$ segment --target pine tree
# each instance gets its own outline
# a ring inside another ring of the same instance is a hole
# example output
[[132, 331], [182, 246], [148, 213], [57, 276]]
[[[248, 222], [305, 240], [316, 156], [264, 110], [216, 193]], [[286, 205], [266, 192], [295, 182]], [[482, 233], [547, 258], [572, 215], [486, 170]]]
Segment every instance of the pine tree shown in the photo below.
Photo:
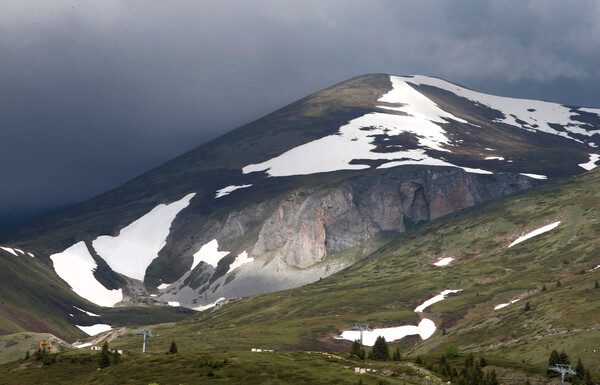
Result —
[[481, 357], [480, 360], [480, 365], [481, 367], [485, 367], [487, 366], [487, 362], [485, 358], [483, 357]]
[[29, 360], [30, 356], [29, 350], [27, 350], [25, 356], [25, 360]]
[[174, 340], [172, 340], [169, 350], [168, 354], [177, 354], [178, 352], [177, 346]]
[[102, 347], [102, 350], [100, 354], [99, 367], [101, 368], [105, 368], [109, 366], [111, 364], [109, 347], [107, 342], [105, 342]]
[[[553, 350], [550, 355], [548, 363], [548, 367], [550, 367], [554, 366], [559, 363], [559, 355], [557, 351]], [[547, 374], [551, 377], [555, 377], [559, 375], [556, 371], [552, 371], [548, 369]]]
[[544, 283], [541, 289], [541, 291], [546, 291], [547, 289], [545, 284]]
[[500, 385], [500, 383], [497, 377], [497, 375], [494, 369], [492, 368], [491, 370], [487, 372], [486, 377], [486, 384], [489, 385]]
[[369, 355], [369, 359], [377, 360], [380, 361], [384, 361], [389, 360], [390, 356], [389, 355], [389, 347], [384, 337], [379, 335]]
[[561, 283], [559, 279], [556, 284], [557, 287], [560, 287], [561, 285]]
[[398, 346], [396, 346], [393, 354], [392, 359], [394, 361], [401, 361], [401, 355], [400, 350]]
[[598, 280], [595, 281], [595, 287], [594, 285], [595, 289], [596, 289], [600, 288], [600, 284]]
[[353, 343], [350, 350], [350, 356], [355, 356], [359, 358], [360, 358], [361, 352], [363, 349], [361, 342], [358, 339], [353, 342]]
[[119, 354], [116, 350], [113, 354], [112, 359], [112, 363], [114, 364], [118, 364], [121, 360], [121, 354]]
[[582, 384], [584, 383], [585, 371], [581, 358], [578, 358], [578, 360], [575, 369], [576, 374], [571, 382], [571, 384], [576, 385]]
[[530, 304], [529, 302], [526, 302], [524, 309], [524, 311], [529, 311], [531, 309]]
[[570, 360], [568, 355], [567, 354], [563, 349], [560, 354], [559, 352], [559, 359], [558, 364], [570, 365]]

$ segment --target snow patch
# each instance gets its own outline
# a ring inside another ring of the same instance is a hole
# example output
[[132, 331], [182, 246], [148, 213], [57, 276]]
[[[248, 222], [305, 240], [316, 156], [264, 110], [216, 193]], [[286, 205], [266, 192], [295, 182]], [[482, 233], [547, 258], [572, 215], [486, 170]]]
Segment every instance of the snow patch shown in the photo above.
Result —
[[[421, 339], [425, 340], [432, 336], [436, 329], [434, 322], [429, 319], [425, 318], [420, 321], [419, 325], [408, 325], [396, 327], [376, 329], [372, 331], [363, 331], [363, 345], [368, 346], [373, 346], [377, 338], [380, 336], [384, 337], [388, 342], [398, 340], [410, 335], [420, 335]], [[343, 332], [339, 338], [351, 341], [360, 340], [360, 331], [356, 330], [349, 330]]]
[[444, 266], [446, 266], [455, 259], [451, 257], [447, 257], [445, 258], [440, 258], [437, 262], [433, 263], [436, 266], [440, 266], [438, 267]]
[[75, 308], [75, 309], [88, 315], [89, 316], [96, 317], [100, 317], [100, 316], [94, 313], [87, 311], [75, 306], [72, 307]]
[[525, 235], [520, 237], [514, 241], [508, 246], [509, 248], [526, 240], [531, 238], [549, 231], [555, 228], [559, 225], [560, 225], [561, 221], [556, 222], [538, 229], [531, 232]]
[[75, 293], [84, 298], [100, 306], [112, 307], [123, 299], [123, 294], [121, 289], [115, 290], [110, 290], [106, 288], [94, 277], [93, 273], [97, 266], [88, 249], [84, 242], [80, 241], [67, 249], [63, 252], [51, 255], [50, 258], [53, 261], [54, 269], [59, 276], [70, 285]]
[[523, 175], [534, 179], [545, 180], [547, 179], [547, 176], [538, 174], [524, 173], [520, 173], [520, 175]]
[[600, 161], [600, 155], [598, 154], [590, 154], [590, 158], [589, 162], [581, 164], [578, 165], [588, 171], [594, 169], [596, 166], [596, 161], [597, 163], [599, 159]]
[[5, 251], [10, 253], [16, 256], [18, 256], [18, 255], [14, 249], [9, 247], [0, 247], [2, 249]]
[[425, 301], [425, 302], [417, 307], [414, 311], [417, 312], [423, 312], [424, 309], [433, 304], [441, 301], [445, 299], [449, 294], [456, 293], [462, 291], [462, 289], [457, 289], [459, 290], [445, 290], [443, 291], [438, 295]]
[[115, 272], [143, 281], [146, 269], [157, 256], [160, 250], [164, 247], [172, 222], [180, 211], [188, 206], [195, 193], [190, 193], [178, 201], [168, 204], [160, 204], [148, 213], [121, 230], [118, 236], [101, 236], [93, 241], [93, 246], [96, 251]]
[[500, 304], [494, 307], [494, 310], [498, 310], [503, 308], [509, 305], [518, 301], [519, 301], [519, 299], [516, 299], [512, 300], [507, 303]]
[[229, 254], [229, 251], [218, 251], [218, 240], [214, 239], [201, 247], [200, 250], [193, 255], [194, 260], [191, 269], [192, 271], [201, 261], [216, 267], [219, 261], [224, 257]]
[[82, 344], [77, 345], [73, 344], [72, 346], [78, 349], [79, 349], [91, 346], [93, 344], [89, 343], [84, 343]]
[[503, 157], [491, 156], [487, 156], [489, 157], [485, 157], [484, 160], [498, 160], [502, 161], [506, 159]]
[[173, 307], [177, 307], [181, 306], [180, 303], [181, 302], [175, 301], [167, 301], [168, 305]]
[[90, 336], [93, 336], [106, 331], [112, 330], [111, 326], [107, 324], [96, 324], [91, 326], [86, 326], [74, 325], [78, 328]]
[[[439, 159], [433, 158], [426, 154], [426, 150], [449, 151], [444, 147], [452, 144], [441, 125], [451, 120], [469, 123], [443, 110], [433, 102], [397, 76], [391, 76], [392, 90], [381, 97], [378, 101], [399, 105], [395, 107], [385, 106], [378, 106], [383, 109], [398, 111], [404, 114], [379, 113], [379, 112], [369, 113], [352, 120], [340, 128], [337, 133], [301, 145], [263, 163], [247, 165], [242, 170], [244, 174], [261, 171], [267, 171], [268, 175], [274, 177], [309, 174], [342, 170], [357, 170], [369, 168], [367, 164], [351, 164], [354, 159], [389, 161], [379, 167], [384, 168], [412, 164], [459, 167]], [[376, 136], [387, 138], [400, 135], [406, 133], [413, 134], [417, 139], [421, 149], [405, 150], [401, 148], [388, 152], [373, 152], [376, 148], [374, 141]], [[491, 171], [461, 167], [468, 172], [473, 172], [491, 174]]]
[[160, 284], [157, 288], [157, 289], [162, 290], [163, 290], [169, 287], [171, 285], [167, 283], [164, 283]]
[[[576, 138], [573, 134], [589, 136], [599, 133], [600, 129], [588, 130], [584, 128], [588, 124], [572, 119], [578, 116], [577, 110], [555, 103], [540, 101], [496, 96], [473, 91], [439, 79], [418, 75], [403, 78], [408, 82], [417, 85], [427, 85], [446, 90], [456, 95], [487, 106], [502, 113], [505, 116], [494, 121], [512, 125], [533, 132], [538, 131], [564, 137], [577, 142], [583, 142]], [[595, 114], [600, 116], [600, 109], [588, 109], [580, 108], [579, 110]], [[557, 124], [563, 126], [565, 130], [561, 131], [552, 128], [550, 124]]]
[[30, 253], [32, 252], [27, 252], [27, 253], [30, 257], [35, 258], [34, 254]]
[[247, 188], [252, 186], [252, 184], [248, 184], [244, 185], [232, 185], [228, 186], [216, 191], [216, 194], [215, 199], [225, 196], [236, 190], [244, 188]]
[[199, 311], [203, 311], [216, 306], [217, 304], [226, 299], [223, 297], [221, 297], [214, 302], [210, 304], [193, 308], [192, 309], [192, 310]]
[[245, 250], [241, 254], [236, 257], [235, 261], [231, 264], [227, 273], [228, 274], [237, 268], [247, 263], [250, 263], [254, 261], [254, 258], [250, 257], [249, 259], [248, 254]]

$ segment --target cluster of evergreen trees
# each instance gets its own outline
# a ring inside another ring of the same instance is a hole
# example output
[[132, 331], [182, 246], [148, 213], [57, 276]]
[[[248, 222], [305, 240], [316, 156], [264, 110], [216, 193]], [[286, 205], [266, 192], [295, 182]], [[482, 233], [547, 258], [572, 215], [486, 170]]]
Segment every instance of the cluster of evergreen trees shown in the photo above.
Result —
[[[463, 385], [477, 384], [480, 385], [498, 385], [500, 384], [495, 371], [493, 368], [486, 371], [482, 369], [488, 365], [486, 361], [482, 356], [480, 359], [476, 359], [473, 354], [468, 354], [461, 368], [453, 367], [445, 355], [441, 357], [439, 364], [435, 366], [428, 365], [429, 369], [433, 370], [454, 384]], [[417, 357], [418, 361], [421, 357]]]
[[[574, 369], [577, 375], [569, 375], [565, 376], [565, 380], [569, 382], [573, 385], [593, 385], [593, 383], [589, 369], [585, 369], [580, 357]], [[559, 353], [555, 350], [553, 350], [549, 358], [548, 363], [548, 367], [550, 367], [562, 364], [563, 365], [569, 365], [571, 362], [568, 355], [564, 350]], [[549, 377], [555, 377], [560, 376], [559, 372], [548, 370], [547, 373]]]
[[99, 368], [105, 368], [113, 364], [118, 364], [121, 360], [121, 355], [117, 351], [111, 352], [109, 348], [108, 342], [104, 342], [100, 355], [99, 364]]
[[[392, 355], [390, 355], [389, 347], [384, 337], [379, 336], [376, 341], [372, 349], [369, 351], [368, 358], [373, 360], [382, 361], [392, 360], [395, 361], [401, 361], [401, 356], [398, 346]], [[355, 340], [352, 345], [350, 351], [350, 355], [358, 358], [364, 360], [366, 356], [366, 352], [364, 348], [359, 340]]]

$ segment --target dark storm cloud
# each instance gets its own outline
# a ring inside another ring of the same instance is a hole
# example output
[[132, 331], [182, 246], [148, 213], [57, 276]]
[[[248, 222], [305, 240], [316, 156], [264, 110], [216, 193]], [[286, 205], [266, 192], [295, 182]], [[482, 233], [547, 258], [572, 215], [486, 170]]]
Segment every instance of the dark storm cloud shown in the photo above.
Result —
[[205, 141], [319, 89], [360, 74], [375, 72], [434, 75], [485, 92], [600, 107], [600, 26], [600, 7], [596, 1], [462, 1], [218, 1], [72, 1], [0, 1], [0, 182], [0, 210], [12, 207], [40, 207], [77, 201], [109, 189]]

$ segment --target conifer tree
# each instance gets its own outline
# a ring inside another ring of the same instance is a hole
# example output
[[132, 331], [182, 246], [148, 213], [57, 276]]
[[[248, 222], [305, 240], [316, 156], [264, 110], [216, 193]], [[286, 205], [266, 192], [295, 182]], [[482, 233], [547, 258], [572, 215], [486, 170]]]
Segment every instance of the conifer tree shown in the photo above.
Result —
[[600, 284], [598, 280], [596, 280], [595, 283], [595, 289], [596, 289], [600, 288]]
[[392, 359], [394, 361], [401, 361], [401, 355], [400, 351], [399, 346], [396, 346], [393, 354]]
[[169, 350], [168, 354], [177, 354], [178, 352], [177, 346], [174, 340], [172, 340]]
[[[356, 339], [353, 343], [350, 350], [350, 354], [351, 356], [355, 356], [362, 359], [364, 359], [364, 349], [360, 341], [361, 340]], [[362, 358], [361, 357], [362, 354]]]
[[374, 360], [383, 361], [389, 360], [390, 356], [389, 355], [389, 347], [384, 337], [380, 335], [376, 340], [376, 341], [370, 353], [369, 354], [369, 358]]
[[[548, 367], [550, 367], [554, 366], [559, 363], [559, 355], [557, 351], [553, 350], [550, 355], [548, 363]], [[552, 371], [548, 369], [547, 373], [550, 377], [554, 377], [558, 376], [558, 372]]]
[[100, 368], [104, 368], [109, 367], [111, 363], [109, 347], [107, 342], [104, 342], [101, 353], [100, 354], [99, 366]]

